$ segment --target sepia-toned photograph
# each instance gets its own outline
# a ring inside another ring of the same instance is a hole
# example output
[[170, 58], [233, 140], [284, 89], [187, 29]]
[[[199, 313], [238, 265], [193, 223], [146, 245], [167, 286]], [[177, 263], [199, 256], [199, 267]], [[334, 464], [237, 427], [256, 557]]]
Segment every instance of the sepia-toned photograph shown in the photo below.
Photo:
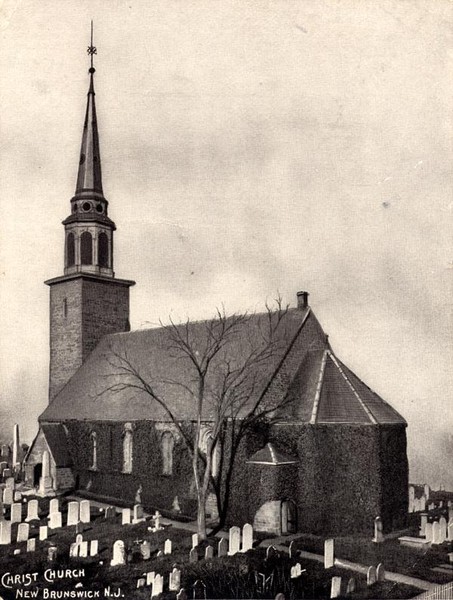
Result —
[[453, 599], [453, 42], [453, 3], [441, 0], [0, 0], [0, 592], [0, 600], [88, 598], [136, 600], [316, 600]]

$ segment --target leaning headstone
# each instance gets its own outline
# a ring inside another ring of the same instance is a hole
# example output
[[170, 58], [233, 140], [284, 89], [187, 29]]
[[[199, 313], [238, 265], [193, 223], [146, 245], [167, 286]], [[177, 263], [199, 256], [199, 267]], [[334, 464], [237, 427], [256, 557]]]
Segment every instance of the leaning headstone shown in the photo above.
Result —
[[324, 545], [324, 569], [328, 569], [333, 567], [335, 562], [334, 551], [334, 539], [326, 539]]
[[157, 557], [162, 557], [164, 554], [161, 550], [157, 552]]
[[382, 520], [379, 516], [375, 518], [374, 525], [374, 535], [373, 542], [378, 543], [380, 543], [384, 541], [383, 530]]
[[163, 576], [162, 576], [158, 574], [154, 576], [154, 580], [152, 585], [151, 598], [155, 597], [161, 594], [163, 590]]
[[176, 600], [188, 600], [188, 596], [184, 588], [181, 588], [179, 592], [176, 596]]
[[122, 511], [122, 525], [130, 524], [131, 522], [131, 512], [130, 508], [123, 508]]
[[59, 510], [59, 500], [58, 498], [54, 498], [50, 500], [49, 505], [49, 514], [50, 514], [54, 512], [58, 512]]
[[195, 534], [192, 534], [192, 548], [196, 548], [198, 546], [199, 542], [199, 537], [197, 533], [193, 533]]
[[39, 504], [37, 499], [33, 499], [28, 502], [27, 507], [27, 516], [25, 520], [27, 522], [29, 522], [33, 520], [39, 520], [38, 510], [39, 508]]
[[169, 576], [169, 591], [173, 591], [177, 592], [180, 590], [181, 576], [181, 571], [177, 568], [175, 566]]
[[54, 529], [63, 527], [62, 526], [62, 514], [59, 510], [58, 512], [54, 512], [49, 515], [49, 526], [48, 524], [49, 529]]
[[221, 539], [218, 544], [218, 557], [226, 556], [228, 552], [228, 542], [225, 538], [221, 538]]
[[58, 554], [58, 548], [55, 546], [50, 546], [48, 549], [47, 556], [47, 560], [50, 562], [55, 562], [57, 558]]
[[331, 583], [331, 591], [330, 598], [338, 598], [341, 594], [341, 581], [342, 581], [341, 577], [336, 576], [332, 578]]
[[11, 506], [11, 518], [10, 516], [11, 523], [20, 523], [22, 519], [22, 505], [18, 503], [13, 503]]
[[193, 591], [193, 598], [196, 600], [196, 599], [201, 600], [205, 600], [206, 598], [206, 586], [203, 581], [199, 580], [196, 580], [193, 585], [192, 587]]
[[36, 548], [36, 538], [31, 538], [27, 540], [27, 552], [35, 552]]
[[214, 554], [214, 549], [212, 546], [208, 545], [205, 550], [205, 560], [209, 560], [213, 558]]
[[151, 555], [151, 546], [150, 542], [145, 540], [140, 545], [140, 553], [142, 557], [143, 560], [149, 560]]
[[90, 523], [90, 501], [88, 500], [82, 500], [80, 503], [80, 521], [83, 523]]
[[125, 546], [123, 541], [117, 539], [113, 546], [113, 557], [110, 563], [111, 566], [125, 565], [126, 559]]
[[11, 543], [11, 522], [9, 521], [0, 521], [0, 545], [6, 545]]
[[86, 558], [88, 555], [88, 541], [83, 541], [80, 545], [79, 556], [82, 557]]
[[71, 501], [68, 503], [67, 522], [67, 526], [71, 526], [76, 525], [79, 520], [79, 503], [76, 501]]
[[172, 552], [172, 543], [170, 539], [166, 539], [164, 545], [164, 554], [171, 554]]
[[98, 547], [99, 545], [98, 540], [91, 540], [90, 543], [90, 549], [89, 554], [92, 558], [92, 556], [97, 556], [98, 554]]
[[385, 581], [386, 576], [384, 567], [382, 563], [379, 563], [376, 570], [376, 577], [378, 582], [381, 582]]
[[240, 551], [241, 532], [240, 527], [234, 526], [229, 529], [229, 547], [228, 553], [231, 557]]
[[24, 542], [28, 540], [29, 536], [29, 527], [30, 527], [28, 523], [19, 523], [17, 534], [17, 542]]
[[447, 523], [446, 518], [442, 517], [439, 519], [440, 535], [439, 533], [440, 538], [440, 542], [438, 543], [444, 543], [447, 539]]
[[441, 530], [439, 522], [438, 523], [437, 521], [433, 523], [433, 527], [432, 532], [433, 530], [433, 534], [432, 545], [436, 545], [441, 543]]
[[48, 526], [40, 526], [39, 529], [39, 540], [42, 541], [47, 539], [48, 535]]
[[13, 504], [14, 496], [14, 491], [10, 488], [5, 488], [3, 491], [3, 504], [5, 505], [9, 505]]
[[242, 533], [242, 552], [247, 552], [247, 551], [252, 549], [253, 547], [253, 527], [252, 525], [247, 523], [243, 526]]
[[367, 575], [367, 586], [370, 586], [376, 583], [377, 578], [376, 569], [373, 565], [368, 568]]
[[346, 595], [348, 595], [354, 593], [356, 588], [356, 583], [355, 578], [351, 577], [348, 582], [346, 590]]
[[198, 560], [198, 553], [197, 548], [193, 548], [190, 550], [189, 557], [189, 562], [192, 563], [196, 563]]

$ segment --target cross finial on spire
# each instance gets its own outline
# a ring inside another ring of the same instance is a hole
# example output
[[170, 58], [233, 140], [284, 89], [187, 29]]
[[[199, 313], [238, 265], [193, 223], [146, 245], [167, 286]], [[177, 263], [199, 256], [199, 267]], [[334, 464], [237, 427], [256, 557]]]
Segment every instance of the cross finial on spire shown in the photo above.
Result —
[[87, 48], [87, 52], [90, 57], [91, 62], [91, 66], [89, 70], [90, 73], [94, 73], [95, 71], [93, 64], [93, 58], [94, 54], [97, 54], [97, 49], [93, 44], [93, 21], [91, 21], [91, 43], [89, 47]]

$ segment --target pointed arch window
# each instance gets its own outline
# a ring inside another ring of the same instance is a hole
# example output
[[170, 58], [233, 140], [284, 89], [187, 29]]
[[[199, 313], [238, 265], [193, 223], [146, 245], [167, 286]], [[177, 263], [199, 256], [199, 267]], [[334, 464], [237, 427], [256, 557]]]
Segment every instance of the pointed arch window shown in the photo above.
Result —
[[123, 473], [132, 473], [133, 449], [133, 440], [132, 427], [130, 423], [126, 423], [123, 434], [123, 467], [122, 469]]
[[84, 231], [81, 236], [81, 265], [91, 265], [93, 261], [93, 251], [92, 236], [90, 232]]
[[107, 234], [101, 231], [98, 238], [98, 263], [100, 267], [108, 268], [109, 264], [109, 242]]
[[91, 469], [96, 470], [97, 468], [97, 436], [96, 432], [92, 431], [90, 436], [91, 442]]
[[74, 266], [75, 262], [75, 241], [74, 234], [70, 232], [67, 236], [66, 241], [66, 253], [67, 267], [69, 267]]
[[208, 446], [208, 442], [211, 447], [211, 473], [213, 477], [217, 476], [219, 471], [221, 454], [221, 447], [219, 439], [216, 441], [213, 447], [212, 446], [213, 440], [212, 431], [209, 427], [202, 432], [199, 445], [200, 451], [207, 455]]
[[162, 473], [165, 475], [173, 475], [173, 460], [174, 438], [171, 432], [165, 432], [162, 436], [162, 466], [163, 464]]

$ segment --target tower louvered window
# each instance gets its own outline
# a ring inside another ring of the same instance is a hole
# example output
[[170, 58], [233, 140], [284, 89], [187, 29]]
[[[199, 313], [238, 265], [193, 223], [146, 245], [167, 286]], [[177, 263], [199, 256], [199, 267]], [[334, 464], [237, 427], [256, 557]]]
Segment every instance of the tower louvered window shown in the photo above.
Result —
[[66, 248], [67, 266], [69, 267], [74, 266], [75, 262], [75, 241], [74, 234], [70, 232], [67, 236], [66, 243]]
[[109, 242], [107, 234], [101, 231], [98, 238], [98, 263], [100, 267], [108, 268], [109, 264]]
[[92, 236], [90, 232], [83, 232], [81, 236], [81, 265], [92, 265], [93, 259]]

